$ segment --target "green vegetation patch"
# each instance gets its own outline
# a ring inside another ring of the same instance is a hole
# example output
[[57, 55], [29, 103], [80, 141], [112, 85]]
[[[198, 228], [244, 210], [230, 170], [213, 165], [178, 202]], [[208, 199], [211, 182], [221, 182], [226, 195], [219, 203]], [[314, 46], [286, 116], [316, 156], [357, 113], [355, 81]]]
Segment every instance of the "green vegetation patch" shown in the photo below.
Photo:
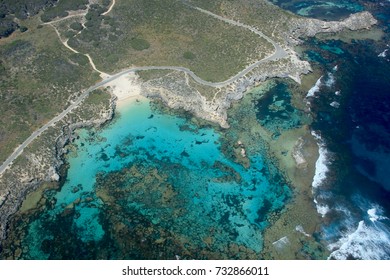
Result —
[[[92, 56], [97, 67], [111, 73], [133, 66], [180, 66], [189, 68], [202, 78], [209, 81], [222, 81], [236, 74], [250, 64], [265, 57], [273, 48], [271, 44], [257, 35], [241, 27], [234, 26], [191, 8], [179, 1], [167, 0], [118, 0], [109, 15], [103, 16], [101, 12], [107, 8], [94, 8], [94, 12], [87, 17], [86, 28], [68, 42], [70, 46], [84, 53], [88, 53]], [[115, 38], [114, 42], [109, 38]]]
[[67, 38], [71, 38], [77, 35], [77, 33], [76, 32], [72, 30], [69, 30], [65, 32], [65, 37]]
[[19, 27], [17, 23], [15, 23], [12, 19], [6, 18], [2, 19], [0, 19], [0, 38], [8, 37], [10, 35]]
[[20, 30], [22, 33], [27, 31], [29, 29], [25, 26], [20, 26]]
[[69, 15], [68, 11], [83, 10], [87, 9], [87, 4], [89, 4], [89, 0], [59, 0], [58, 4], [52, 7], [45, 9], [44, 13], [41, 16], [41, 20], [44, 22], [49, 22], [55, 18], [58, 17], [65, 17]]
[[167, 75], [173, 72], [170, 70], [149, 70], [145, 71], [138, 71], [137, 73], [139, 76], [143, 81], [147, 81], [160, 78]]
[[72, 22], [74, 23], [70, 24], [70, 28], [71, 28], [76, 31], [81, 31], [83, 28], [82, 24], [78, 22]]
[[110, 94], [104, 89], [97, 89], [92, 92], [89, 95], [84, 102], [87, 104], [92, 105], [96, 105], [105, 104], [107, 107], [109, 104], [109, 102], [111, 98]]
[[[44, 9], [51, 7], [56, 4], [58, 0], [35, 0], [31, 1], [21, 0], [0, 0], [0, 38], [7, 37], [19, 28], [21, 32], [27, 31], [27, 27], [23, 26], [19, 26], [17, 22], [30, 18], [34, 16]], [[14, 19], [17, 18], [18, 20]]]
[[130, 43], [131, 47], [136, 50], [141, 51], [149, 48], [150, 47], [150, 43], [147, 41], [141, 38], [135, 38], [130, 41]]
[[72, 62], [79, 64], [81, 66], [85, 66], [90, 63], [89, 62], [88, 58], [84, 55], [79, 53], [74, 53], [70, 55], [69, 58]]
[[[31, 1], [21, 0], [1, 0], [0, 9], [0, 18], [1, 18], [7, 15], [15, 15], [19, 19], [26, 19], [30, 16], [33, 16], [37, 14], [42, 10], [51, 6], [55, 5], [58, 0], [35, 0]], [[66, 0], [59, 0], [62, 1], [68, 1]]]
[[195, 59], [196, 55], [195, 57], [195, 54], [189, 51], [185, 51], [187, 52], [184, 52], [183, 57], [186, 59], [192, 60]]
[[185, 0], [191, 5], [205, 9], [217, 14], [224, 15], [229, 18], [234, 19], [257, 28], [277, 42], [284, 43], [285, 32], [289, 29], [289, 23], [292, 18], [298, 17], [292, 13], [282, 9], [271, 3], [273, 1], [259, 0], [242, 0], [238, 1], [224, 0], [215, 0], [211, 1], [207, 0]]
[[0, 42], [0, 110], [1, 114], [0, 123], [0, 162], [4, 161], [18, 145], [24, 141], [33, 132], [69, 106], [68, 100], [76, 93], [80, 93], [98, 80], [98, 76], [92, 69], [89, 64], [82, 64], [83, 58], [73, 56], [73, 53], [62, 45], [53, 29], [48, 26], [21, 34], [11, 40]]

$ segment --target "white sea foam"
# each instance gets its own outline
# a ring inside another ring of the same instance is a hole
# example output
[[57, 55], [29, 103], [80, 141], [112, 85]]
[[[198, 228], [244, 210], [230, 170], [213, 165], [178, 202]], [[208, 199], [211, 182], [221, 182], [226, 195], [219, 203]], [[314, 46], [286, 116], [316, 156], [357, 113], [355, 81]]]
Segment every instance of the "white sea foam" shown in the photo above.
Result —
[[332, 72], [330, 72], [326, 75], [328, 76], [326, 82], [325, 80], [325, 85], [328, 87], [332, 87], [335, 83], [336, 82], [335, 77], [333, 73], [338, 71], [338, 65], [337, 65], [333, 67]]
[[[381, 215], [381, 210], [378, 205], [367, 210], [367, 218], [357, 222], [357, 228], [355, 223], [355, 227], [349, 230], [336, 242], [329, 245], [328, 248], [332, 252], [328, 259], [348, 259], [348, 258], [369, 260], [374, 259], [390, 259], [390, 227], [383, 222], [389, 219]], [[346, 223], [350, 224], [350, 218]]]
[[[318, 79], [313, 87], [309, 89], [308, 94], [307, 92], [306, 98], [310, 97], [314, 97], [316, 93], [320, 91], [320, 88], [323, 84], [328, 87], [332, 87], [335, 83], [335, 78], [333, 74], [334, 73], [329, 72], [328, 74], [327, 72], [327, 78], [323, 83], [323, 76], [322, 76]], [[337, 65], [332, 69], [336, 72], [338, 68]]]
[[329, 153], [326, 148], [326, 146], [323, 141], [320, 135], [318, 134], [314, 131], [310, 133], [316, 138], [318, 147], [319, 147], [319, 157], [316, 162], [315, 167], [315, 173], [312, 184], [313, 188], [318, 188], [325, 179], [329, 169], [327, 165], [329, 162]]
[[340, 103], [336, 102], [338, 101], [334, 101], [330, 103], [330, 107], [331, 106], [335, 108], [339, 108], [340, 107]]
[[[312, 186], [312, 190], [315, 196], [316, 190], [320, 187], [326, 178], [327, 174], [329, 170], [328, 166], [329, 162], [329, 153], [327, 149], [325, 144], [322, 139], [321, 136], [314, 131], [310, 132], [315, 138], [317, 140], [317, 144], [319, 148], [319, 157], [316, 162], [315, 167], [315, 174], [313, 178]], [[318, 202], [315, 197], [314, 201], [318, 213], [323, 217], [331, 210], [326, 204]]]
[[385, 220], [387, 219], [388, 221], [388, 218], [384, 216], [381, 216], [378, 212], [377, 208], [373, 207], [375, 208], [372, 208], [368, 210], [367, 211], [368, 216], [369, 214], [369, 219], [373, 222], [375, 222], [379, 220]]
[[378, 57], [383, 57], [384, 59], [387, 55], [387, 53], [388, 49], [385, 49], [383, 52], [378, 55]]
[[324, 218], [326, 215], [330, 210], [329, 206], [325, 204], [321, 203], [320, 203], [315, 199], [314, 198], [314, 202], [316, 206], [317, 212]]
[[326, 81], [325, 80], [325, 85], [328, 87], [332, 87], [335, 83], [335, 78], [333, 74], [332, 73], [328, 73], [328, 77]]
[[389, 233], [379, 227], [371, 226], [362, 220], [358, 224], [358, 226], [356, 230], [347, 236], [341, 239], [335, 244], [330, 245], [328, 249], [338, 247], [338, 249], [332, 252], [328, 259], [348, 259], [348, 258], [369, 260], [374, 259], [389, 259], [390, 253], [390, 242]]
[[319, 92], [321, 84], [322, 84], [321, 80], [323, 76], [321, 76], [316, 82], [314, 86], [309, 90], [306, 96], [306, 98], [310, 97], [314, 97], [315, 95], [315, 93]]
[[[344, 217], [349, 218], [353, 217], [352, 216], [351, 211], [343, 205], [339, 204], [336, 204], [334, 208], [335, 211], [339, 213], [342, 213]], [[352, 223], [351, 224], [352, 226]]]

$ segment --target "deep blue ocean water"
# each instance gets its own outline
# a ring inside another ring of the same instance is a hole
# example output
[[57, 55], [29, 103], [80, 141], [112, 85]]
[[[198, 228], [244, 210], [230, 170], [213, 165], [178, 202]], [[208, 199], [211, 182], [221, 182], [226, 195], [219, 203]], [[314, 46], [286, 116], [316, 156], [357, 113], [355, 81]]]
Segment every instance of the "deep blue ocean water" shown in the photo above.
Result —
[[[326, 149], [327, 178], [315, 192], [317, 201], [324, 212], [324, 225], [317, 235], [327, 243], [332, 253], [330, 258], [390, 259], [390, 185], [388, 177], [390, 173], [390, 73], [389, 38], [390, 5], [389, 1], [325, 1], [329, 2], [350, 2], [353, 7], [361, 6], [370, 11], [379, 21], [379, 27], [385, 32], [381, 41], [365, 40], [352, 40], [349, 44], [338, 40], [309, 40], [305, 45], [305, 56], [314, 65], [322, 69], [324, 75], [320, 81], [320, 87], [314, 98], [310, 98], [310, 106], [315, 118], [312, 129], [321, 136], [321, 141]], [[295, 12], [296, 4], [289, 7]]]

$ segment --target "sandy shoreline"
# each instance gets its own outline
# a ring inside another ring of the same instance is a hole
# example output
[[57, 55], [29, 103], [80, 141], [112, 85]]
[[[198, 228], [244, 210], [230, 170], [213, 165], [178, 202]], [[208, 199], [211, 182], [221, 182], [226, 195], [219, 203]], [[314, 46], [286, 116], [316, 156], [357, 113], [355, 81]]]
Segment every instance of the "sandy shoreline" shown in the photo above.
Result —
[[139, 77], [136, 73], [128, 73], [108, 83], [106, 86], [111, 92], [111, 94], [115, 95], [117, 99], [116, 102], [116, 106], [119, 108], [127, 105], [141, 99], [146, 99], [141, 94], [141, 88], [142, 82]]

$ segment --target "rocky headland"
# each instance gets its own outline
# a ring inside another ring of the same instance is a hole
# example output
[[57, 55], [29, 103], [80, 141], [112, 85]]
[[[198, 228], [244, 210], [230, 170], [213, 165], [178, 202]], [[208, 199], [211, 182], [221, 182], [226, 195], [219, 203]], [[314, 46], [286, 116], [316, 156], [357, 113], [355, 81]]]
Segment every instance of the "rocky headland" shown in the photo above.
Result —
[[340, 32], [344, 30], [355, 30], [368, 29], [378, 22], [369, 12], [362, 12], [354, 14], [342, 21], [332, 21], [328, 22], [315, 19], [299, 18], [294, 18], [289, 26], [289, 30], [285, 31], [282, 36], [283, 42], [282, 46], [288, 55], [284, 58], [274, 61], [267, 61], [256, 68], [243, 77], [239, 79], [227, 86], [220, 87], [213, 91], [214, 95], [212, 98], [206, 98], [205, 95], [190, 83], [191, 77], [185, 74], [179, 73], [172, 73], [157, 79], [146, 82], [142, 85], [143, 89], [141, 94], [153, 98], [159, 98], [169, 107], [175, 109], [183, 109], [202, 119], [216, 123], [225, 128], [229, 127], [227, 120], [227, 109], [231, 107], [232, 102], [240, 100], [247, 91], [264, 81], [270, 78], [290, 78], [299, 84], [301, 81], [301, 76], [312, 71], [309, 62], [300, 59], [298, 55], [294, 50], [294, 47], [300, 44], [305, 37], [312, 37], [319, 33], [331, 33]]

